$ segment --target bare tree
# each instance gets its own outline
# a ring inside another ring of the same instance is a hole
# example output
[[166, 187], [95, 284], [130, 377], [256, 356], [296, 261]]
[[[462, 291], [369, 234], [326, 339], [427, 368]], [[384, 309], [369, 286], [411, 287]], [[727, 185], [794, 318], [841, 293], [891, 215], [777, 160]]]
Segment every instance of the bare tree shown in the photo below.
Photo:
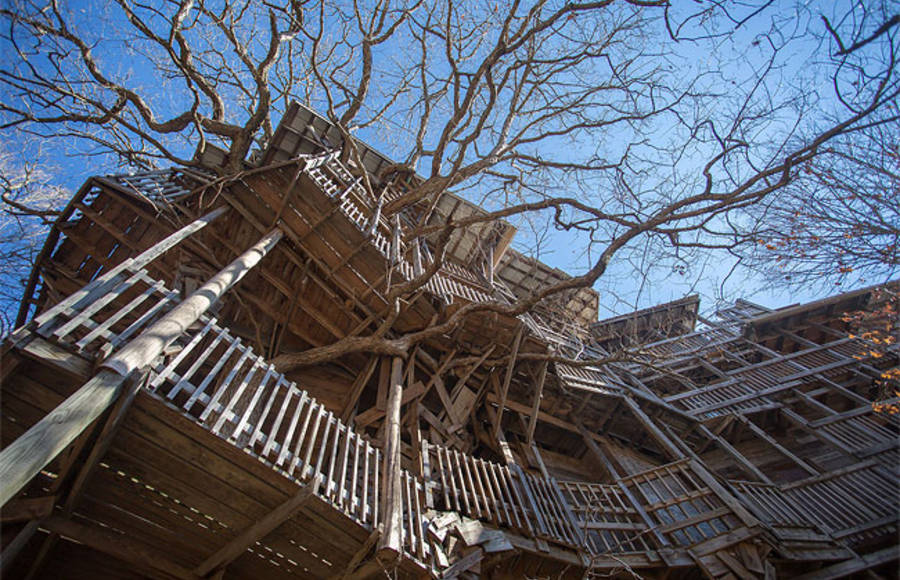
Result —
[[58, 209], [70, 195], [65, 189], [52, 185], [50, 174], [35, 162], [20, 165], [9, 151], [0, 150], [0, 239], [0, 266], [3, 282], [0, 286], [0, 335], [4, 336], [11, 330], [12, 322], [9, 316], [21, 299], [26, 280], [46, 234], [46, 226], [54, 220], [59, 213]]
[[747, 262], [764, 271], [773, 283], [803, 285], [828, 282], [838, 285], [861, 283], [876, 283], [895, 277], [900, 271], [900, 143], [896, 124], [866, 126], [857, 134], [845, 136], [821, 150], [816, 158], [807, 163], [792, 182], [763, 206], [755, 209], [760, 224], [754, 250], [748, 253]]
[[[325, 112], [340, 133], [344, 157], [353, 161], [358, 154], [352, 135], [374, 136], [402, 163], [391, 171], [417, 172], [423, 176], [400, 196], [384, 202], [384, 214], [410, 213], [420, 224], [410, 236], [429, 236], [437, 246], [454, 230], [487, 220], [531, 216], [565, 233], [580, 247], [579, 275], [508, 304], [471, 304], [419, 332], [395, 337], [387, 323], [373, 336], [357, 336], [283, 360], [286, 365], [306, 364], [354, 350], [403, 353], [419, 340], [447, 331], [466, 315], [484, 308], [519, 314], [560, 292], [597, 284], [617, 256], [628, 260], [647, 249], [675, 264], [697, 251], [733, 249], [759, 236], [744, 213], [793, 183], [834, 143], [853, 140], [866, 125], [896, 121], [896, 32], [889, 4], [799, 9], [787, 17], [764, 2], [735, 9], [714, 3], [686, 8], [650, 1], [468, 3], [403, 1], [337, 3], [173, 2], [157, 7], [117, 0], [82, 14], [60, 4], [24, 2], [0, 11], [6, 25], [2, 42], [12, 56], [0, 71], [0, 129], [59, 139], [79, 139], [131, 165], [196, 164], [192, 144], [217, 144], [227, 152], [223, 175], [239, 171], [255, 143], [264, 145], [288, 100], [294, 97]], [[491, 210], [487, 215], [433, 227], [427, 221], [440, 196], [448, 190], [478, 201]], [[799, 53], [815, 55], [815, 75], [796, 86], [786, 81], [797, 74]], [[440, 250], [431, 269], [392, 292], [393, 299], [414, 291], [440, 266]], [[835, 38], [846, 38], [840, 50], [823, 50]], [[743, 58], [753, 66], [730, 67]], [[100, 22], [117, 35], [102, 34]]]

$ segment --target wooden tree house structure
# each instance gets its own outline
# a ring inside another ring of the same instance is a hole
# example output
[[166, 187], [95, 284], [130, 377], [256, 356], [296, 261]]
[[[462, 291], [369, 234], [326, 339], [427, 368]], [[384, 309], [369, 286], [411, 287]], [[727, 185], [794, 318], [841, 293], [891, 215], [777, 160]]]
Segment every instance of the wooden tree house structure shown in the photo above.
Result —
[[[477, 221], [483, 210], [449, 193], [394, 214], [390, 203], [417, 179], [360, 142], [360, 165], [340, 160], [338, 131], [298, 104], [287, 113], [270, 146], [237, 176], [179, 169], [90, 179], [52, 229], [24, 299], [18, 328], [4, 344], [2, 354], [2, 572], [10, 578], [260, 578], [404, 576], [462, 577], [837, 578], [855, 574], [895, 577], [898, 554], [898, 417], [872, 406], [896, 403], [883, 375], [899, 366], [897, 344], [877, 345], [853, 334], [844, 315], [865, 309], [878, 292], [870, 288], [775, 312], [740, 300], [711, 320], [699, 316], [696, 297], [597, 323], [598, 293], [588, 289], [569, 291], [517, 317], [485, 309], [447, 332], [429, 334], [402, 353], [362, 349], [297, 367], [285, 356], [386, 329], [388, 338], [433, 327], [467, 304], [505, 304], [568, 276], [509, 248], [515, 229], [501, 221]], [[445, 236], [440, 225], [476, 221]], [[630, 355], [601, 364], [595, 361], [625, 350]], [[213, 150], [203, 157], [208, 168], [220, 162]], [[391, 294], [407, 286], [397, 310]]]

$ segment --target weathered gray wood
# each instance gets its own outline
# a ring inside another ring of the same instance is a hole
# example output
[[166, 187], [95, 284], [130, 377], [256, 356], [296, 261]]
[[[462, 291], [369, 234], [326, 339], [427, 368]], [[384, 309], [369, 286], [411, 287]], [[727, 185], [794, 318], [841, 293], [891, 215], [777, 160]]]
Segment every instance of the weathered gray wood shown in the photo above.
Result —
[[109, 289], [109, 283], [119, 276], [124, 271], [141, 269], [168, 250], [221, 216], [228, 210], [227, 206], [222, 206], [206, 214], [162, 240], [144, 252], [132, 259], [127, 260], [107, 272], [39, 316], [33, 321], [38, 325], [42, 325], [60, 313], [81, 304], [89, 304], [95, 299], [105, 294]]
[[724, 439], [711, 431], [704, 425], [701, 424], [698, 427], [701, 433], [714, 442], [740, 465], [744, 471], [748, 473], [760, 481], [767, 484], [774, 483], [760, 470], [742, 454], [738, 451]]
[[3, 450], [0, 454], [0, 471], [3, 475], [3, 485], [0, 489], [0, 505], [4, 505], [11, 499], [42, 469], [73, 441], [113, 403], [120, 393], [126, 378], [105, 368]]
[[159, 320], [146, 329], [136, 338], [103, 363], [103, 366], [114, 370], [124, 377], [134, 370], [145, 367], [165, 348], [181, 335], [215, 302], [229, 289], [243, 278], [277, 243], [283, 235], [281, 230], [275, 229], [260, 240]]
[[300, 507], [316, 493], [321, 482], [321, 477], [317, 475], [309, 484], [300, 488], [298, 492], [273, 510], [258, 520], [205, 560], [193, 571], [196, 576], [205, 577], [226, 566], [241, 555], [256, 542], [262, 539], [294, 515]]
[[541, 364], [538, 381], [535, 390], [531, 413], [529, 418], [529, 422], [526, 435], [526, 441], [530, 446], [533, 442], [533, 436], [539, 413], [540, 404], [548, 369], [548, 361]]
[[402, 552], [402, 503], [401, 444], [400, 436], [401, 422], [401, 405], [403, 390], [403, 358], [396, 357], [392, 360], [390, 387], [387, 404], [383, 468], [383, 484], [384, 494], [382, 501], [383, 533], [378, 543], [378, 552], [388, 558], [397, 558]]
[[678, 460], [685, 457], [684, 453], [672, 442], [634, 400], [627, 396], [622, 399], [632, 412], [652, 437], [673, 460]]
[[82, 379], [86, 379], [91, 375], [92, 366], [90, 362], [80, 357], [39, 337], [35, 337], [22, 349], [27, 355]]
[[496, 418], [494, 425], [494, 438], [497, 438], [499, 433], [502, 422], [502, 417], [506, 402], [509, 386], [513, 375], [517, 357], [525, 329], [525, 325], [521, 325], [514, 341], [511, 351], [507, 371], [498, 398], [498, 406]]
[[738, 419], [748, 427], [754, 434], [768, 443], [780, 453], [792, 461], [806, 471], [811, 475], [815, 476], [819, 475], [819, 471], [814, 468], [791, 452], [779, 443], [749, 419], [742, 415], [738, 415]]
[[379, 356], [372, 356], [361, 373], [356, 377], [348, 395], [348, 399], [341, 414], [341, 421], [348, 423], [352, 413], [364, 388], [374, 371], [379, 360]]

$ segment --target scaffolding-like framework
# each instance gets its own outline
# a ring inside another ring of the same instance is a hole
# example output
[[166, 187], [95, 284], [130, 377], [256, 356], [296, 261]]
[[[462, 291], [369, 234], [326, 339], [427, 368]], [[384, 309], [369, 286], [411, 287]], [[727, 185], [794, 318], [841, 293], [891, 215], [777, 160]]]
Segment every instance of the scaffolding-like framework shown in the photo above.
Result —
[[[53, 227], [27, 288], [17, 328], [2, 350], [2, 567], [8, 577], [274, 578], [398, 576], [816, 578], [897, 576], [900, 462], [894, 383], [900, 356], [895, 338], [856, 332], [855, 313], [876, 310], [900, 290], [895, 283], [774, 311], [740, 300], [711, 319], [700, 316], [696, 296], [597, 323], [598, 294], [588, 288], [567, 292], [518, 317], [488, 307], [447, 332], [425, 334], [404, 353], [353, 349], [336, 358], [297, 361], [296, 354], [376, 332], [391, 320], [387, 337], [433, 328], [466, 304], [506, 304], [568, 276], [509, 248], [515, 229], [459, 197], [447, 193], [392, 214], [390, 204], [419, 179], [360, 142], [362, 167], [340, 161], [340, 135], [314, 112], [294, 104], [269, 146], [237, 175], [217, 177], [214, 149], [199, 156], [206, 168], [91, 178]], [[446, 236], [442, 224], [472, 222]], [[376, 192], [363, 186], [363, 170]]]

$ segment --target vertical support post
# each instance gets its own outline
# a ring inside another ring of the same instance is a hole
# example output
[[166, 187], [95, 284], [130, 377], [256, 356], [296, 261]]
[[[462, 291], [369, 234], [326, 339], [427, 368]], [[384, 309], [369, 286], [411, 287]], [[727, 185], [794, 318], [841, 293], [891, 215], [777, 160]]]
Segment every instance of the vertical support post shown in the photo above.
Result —
[[494, 261], [494, 245], [488, 245], [487, 259], [486, 260], [487, 272], [486, 276], [490, 287], [493, 288], [494, 286], [495, 266]]
[[543, 389], [547, 374], [549, 364], [546, 360], [541, 366], [539, 373], [539, 377], [534, 396], [531, 413], [527, 429], [526, 440], [530, 446], [533, 442], [533, 437], [539, 412]]
[[403, 359], [395, 356], [392, 361], [390, 383], [385, 420], [385, 436], [382, 478], [384, 491], [382, 497], [383, 530], [379, 541], [378, 550], [381, 555], [391, 559], [399, 557], [402, 552], [402, 534], [403, 530], [401, 464], [401, 414], [403, 383]]
[[414, 276], [417, 277], [422, 275], [424, 271], [421, 250], [421, 241], [419, 238], [415, 238], [412, 242], [413, 258], [413, 262]]
[[524, 332], [524, 325], [521, 325], [512, 346], [509, 363], [499, 397], [498, 407], [496, 421], [494, 425], [494, 430], [493, 437], [497, 438], [501, 427], [503, 414], [509, 387], [514, 371], [516, 361]]

